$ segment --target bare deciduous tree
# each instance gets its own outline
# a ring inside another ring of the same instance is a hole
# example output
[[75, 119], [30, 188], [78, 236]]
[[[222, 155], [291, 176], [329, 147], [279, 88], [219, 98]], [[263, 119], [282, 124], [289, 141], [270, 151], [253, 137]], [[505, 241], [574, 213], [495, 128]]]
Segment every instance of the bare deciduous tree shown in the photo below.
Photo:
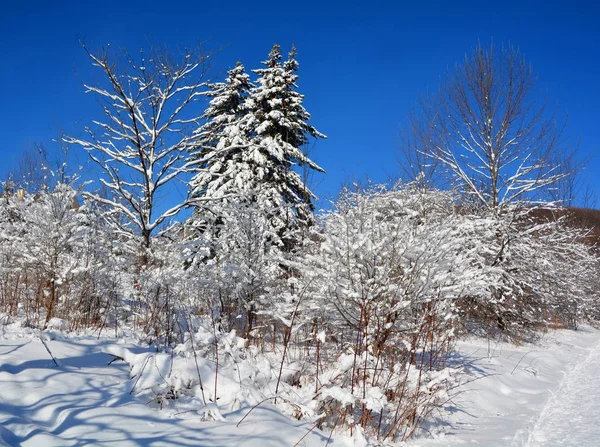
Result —
[[40, 191], [44, 186], [48, 186], [46, 178], [48, 165], [48, 154], [46, 149], [43, 144], [37, 144], [35, 143], [23, 150], [17, 164], [17, 168], [15, 174], [15, 178], [19, 183], [21, 188], [25, 188], [34, 193]]
[[402, 143], [402, 150], [405, 155], [405, 167], [414, 177], [429, 181], [437, 174], [446, 180], [450, 180], [465, 193], [470, 195], [480, 204], [492, 210], [502, 209], [506, 204], [538, 198], [553, 185], [571, 174], [560, 167], [574, 155], [574, 149], [568, 146], [563, 136], [564, 125], [557, 124], [556, 115], [548, 111], [546, 102], [537, 95], [536, 78], [530, 66], [518, 49], [508, 47], [498, 51], [493, 46], [487, 49], [479, 45], [472, 56], [468, 57], [450, 73], [438, 92], [422, 100], [411, 115]]
[[94, 55], [83, 45], [93, 64], [101, 70], [104, 76], [104, 83], [97, 85], [85, 84], [86, 90], [99, 96], [105, 117], [93, 121], [94, 126], [86, 128], [87, 138], [65, 137], [64, 142], [79, 145], [87, 150], [92, 160], [100, 166], [105, 176], [101, 181], [112, 193], [111, 197], [89, 194], [93, 199], [106, 205], [115, 212], [121, 215], [129, 225], [119, 225], [119, 230], [127, 235], [140, 234], [144, 248], [150, 247], [152, 233], [166, 220], [176, 215], [188, 204], [185, 200], [163, 211], [157, 211], [158, 192], [189, 169], [190, 162], [186, 159], [189, 149], [198, 143], [192, 131], [198, 127], [199, 115], [190, 114], [188, 106], [201, 97], [209, 55], [203, 52], [201, 47], [193, 51], [187, 51], [177, 58], [163, 50], [150, 49], [148, 56], [143, 53], [137, 59], [124, 52], [117, 56], [105, 51]]

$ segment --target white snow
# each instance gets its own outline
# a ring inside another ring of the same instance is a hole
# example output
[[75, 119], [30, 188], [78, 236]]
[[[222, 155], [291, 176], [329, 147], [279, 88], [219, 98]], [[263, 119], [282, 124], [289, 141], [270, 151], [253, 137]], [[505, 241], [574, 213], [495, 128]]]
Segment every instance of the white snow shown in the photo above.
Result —
[[[260, 404], [237, 426], [240, 421], [249, 411], [249, 407], [227, 412], [214, 401], [179, 415], [176, 407], [161, 409], [151, 405], [135, 393], [129, 394], [136, 381], [130, 379], [130, 368], [126, 363], [118, 361], [108, 365], [113, 358], [105, 352], [125, 357], [137, 365], [141, 358], [161, 358], [148, 351], [131, 344], [87, 336], [66, 336], [51, 338], [46, 342], [50, 350], [60, 363], [57, 368], [41, 342], [39, 332], [30, 330], [11, 331], [0, 326], [0, 446], [38, 447], [95, 445], [127, 447], [154, 446], [271, 446], [292, 445], [308, 434], [298, 445], [304, 446], [325, 445], [329, 434], [313, 429], [313, 424], [291, 420], [268, 402]], [[333, 438], [329, 446], [353, 445], [349, 441]], [[159, 366], [165, 362], [157, 359]]]
[[576, 331], [561, 330], [548, 332], [538, 343], [518, 346], [506, 343], [494, 343], [480, 338], [458, 343], [459, 358], [454, 358], [457, 363], [465, 363], [463, 382], [471, 380], [454, 390], [458, 393], [445, 408], [437, 425], [428, 426], [419, 433], [420, 437], [408, 443], [412, 447], [422, 447], [464, 445], [471, 446], [525, 446], [529, 447], [550, 446], [597, 446], [600, 438], [600, 379], [597, 372], [600, 368], [600, 331], [586, 326]]
[[[9, 324], [0, 328], [0, 446], [73, 446], [77, 445], [128, 446], [268, 446], [293, 445], [307, 434], [298, 445], [325, 446], [330, 435], [317, 430], [311, 423], [292, 420], [267, 400], [250, 411], [250, 406], [233, 410], [219, 401], [193, 407], [166, 402], [163, 408], [148, 402], [147, 395], [131, 392], [133, 388], [143, 388], [149, 375], [136, 382], [142, 364], [154, 375], [165, 375], [172, 366], [171, 356], [154, 352], [120, 340], [66, 334], [58, 330], [36, 331]], [[597, 446], [600, 430], [600, 331], [584, 325], [579, 331], [562, 330], [549, 332], [537, 343], [518, 346], [479, 339], [459, 342], [457, 356], [432, 381], [459, 374], [453, 367], [463, 364], [462, 384], [437, 417], [436, 422], [426, 426], [408, 446], [421, 447], [462, 445], [479, 446]], [[182, 363], [169, 372], [175, 383], [196, 375], [196, 366], [188, 368]], [[329, 446], [350, 446], [364, 443], [359, 429], [353, 439], [333, 436]], [[328, 386], [322, 391], [341, 402], [355, 400], [338, 387]], [[386, 397], [374, 386], [365, 400], [368, 405], [376, 406]], [[210, 368], [205, 359], [199, 358], [199, 368], [210, 384]], [[124, 358], [128, 363], [117, 361], [109, 365], [113, 355]], [[58, 361], [55, 365], [43, 342]]]
[[530, 436], [527, 445], [531, 447], [546, 446], [565, 446], [592, 447], [600, 445], [600, 343], [593, 348], [588, 357], [574, 368], [566, 377], [557, 393], [548, 402]]

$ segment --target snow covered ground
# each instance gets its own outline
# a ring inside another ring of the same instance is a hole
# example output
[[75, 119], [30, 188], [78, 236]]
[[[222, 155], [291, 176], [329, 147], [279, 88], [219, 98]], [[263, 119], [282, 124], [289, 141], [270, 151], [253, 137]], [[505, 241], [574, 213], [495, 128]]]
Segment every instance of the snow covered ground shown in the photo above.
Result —
[[443, 417], [446, 421], [443, 426], [429, 427], [434, 439], [420, 439], [413, 441], [410, 445], [422, 447], [457, 445], [480, 446], [600, 446], [600, 433], [597, 422], [600, 418], [600, 380], [597, 372], [600, 367], [600, 331], [584, 325], [577, 331], [560, 330], [549, 332], [537, 343], [520, 346], [477, 339], [459, 344], [460, 362], [465, 361], [470, 382], [459, 388], [459, 394], [445, 410]]
[[[135, 381], [130, 380], [129, 366], [121, 361], [108, 365], [111, 358], [105, 351], [127, 348], [132, 352], [142, 352], [142, 348], [108, 339], [97, 339], [91, 336], [65, 336], [55, 330], [41, 334], [29, 330], [0, 328], [0, 445], [17, 446], [81, 446], [85, 445], [120, 446], [292, 446], [299, 441], [299, 445], [311, 446], [326, 445], [329, 435], [312, 428], [311, 424], [290, 419], [269, 403], [261, 404], [237, 427], [249, 408], [223, 413], [223, 421], [202, 421], [198, 411], [179, 414], [172, 408], [159, 410], [135, 393], [129, 394]], [[452, 361], [465, 364], [465, 384], [456, 390], [458, 394], [439, 416], [446, 422], [428, 425], [410, 445], [424, 447], [458, 445], [505, 446], [595, 446], [600, 438], [600, 375], [600, 331], [588, 327], [575, 331], [560, 330], [548, 333], [538, 344], [517, 346], [477, 339], [459, 343], [459, 352]], [[331, 439], [330, 446], [361, 445], [361, 441], [338, 437]], [[45, 341], [57, 361], [56, 366], [41, 340]]]
[[585, 360], [578, 364], [562, 383], [560, 389], [548, 402], [530, 436], [528, 445], [534, 447], [551, 445], [556, 446], [598, 446], [600, 442], [600, 347], [596, 346]]
[[[109, 340], [97, 340], [93, 337], [63, 337], [52, 332], [48, 338], [57, 338], [46, 342], [58, 363], [57, 368], [41, 340], [33, 332], [17, 334], [3, 334], [0, 327], [0, 445], [28, 447], [73, 446], [217, 446], [270, 446], [293, 445], [309, 432], [311, 424], [291, 420], [267, 402], [259, 406], [237, 427], [237, 423], [248, 411], [248, 407], [224, 415], [224, 421], [202, 422], [197, 412], [177, 415], [172, 411], [160, 410], [148, 406], [146, 401], [129, 394], [134, 383], [129, 379], [129, 366], [119, 361], [107, 366], [112, 357], [102, 352], [116, 342]], [[298, 445], [309, 446], [326, 444], [329, 435], [313, 429]], [[341, 441], [332, 440], [329, 445], [334, 446], [347, 445]]]

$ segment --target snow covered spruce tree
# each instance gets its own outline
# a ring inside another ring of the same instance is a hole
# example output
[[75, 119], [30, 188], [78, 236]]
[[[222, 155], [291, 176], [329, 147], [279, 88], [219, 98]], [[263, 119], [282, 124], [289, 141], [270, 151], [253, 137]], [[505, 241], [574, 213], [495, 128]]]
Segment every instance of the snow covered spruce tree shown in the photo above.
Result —
[[196, 133], [200, 140], [199, 147], [192, 150], [192, 157], [197, 163], [194, 167], [195, 175], [190, 183], [192, 197], [206, 197], [217, 200], [227, 196], [233, 191], [242, 189], [242, 185], [231, 185], [232, 181], [236, 180], [236, 171], [242, 167], [236, 165], [239, 161], [240, 152], [248, 147], [248, 134], [242, 130], [244, 126], [242, 122], [247, 113], [246, 103], [251, 85], [248, 74], [246, 74], [244, 66], [239, 61], [234, 68], [228, 71], [228, 75], [224, 83], [209, 84], [210, 90], [205, 95], [213, 98], [202, 117], [206, 122]]
[[[196, 160], [198, 172], [192, 181], [192, 196], [208, 199], [224, 199], [250, 193], [252, 202], [259, 208], [277, 210], [271, 217], [274, 231], [279, 234], [300, 222], [314, 224], [312, 200], [314, 196], [297, 170], [305, 167], [323, 172], [302, 150], [308, 143], [309, 137], [324, 138], [315, 128], [308, 124], [310, 116], [303, 106], [303, 96], [295, 90], [296, 86], [298, 64], [295, 58], [295, 48], [290, 52], [288, 60], [283, 64], [279, 45], [274, 45], [268, 60], [264, 62], [266, 68], [253, 70], [259, 77], [255, 86], [251, 86], [241, 64], [229, 72], [225, 84], [214, 84], [210, 108], [203, 114], [209, 121], [197, 132], [201, 140], [200, 147], [193, 156]], [[249, 88], [249, 96], [242, 102]]]
[[[301, 150], [308, 144], [309, 137], [320, 138], [326, 137], [306, 122], [310, 119], [310, 114], [304, 109], [303, 102], [304, 96], [296, 91], [298, 63], [295, 58], [297, 49], [293, 46], [288, 56], [288, 60], [281, 64], [282, 57], [279, 45], [275, 44], [269, 54], [269, 59], [263, 63], [265, 68], [253, 70], [258, 76], [257, 86], [252, 89], [248, 104], [249, 111], [247, 123], [253, 145], [251, 155], [256, 166], [254, 170], [259, 174], [259, 181], [264, 185], [262, 189], [271, 189], [270, 195], [273, 205], [280, 205], [285, 214], [279, 217], [289, 226], [289, 222], [296, 218], [307, 224], [313, 223], [314, 195], [308, 188], [304, 179], [292, 167], [307, 168], [322, 172], [324, 171]], [[288, 213], [293, 210], [293, 217]]]
[[[325, 137], [307, 122], [310, 116], [303, 106], [303, 97], [296, 89], [298, 63], [295, 59], [295, 48], [290, 52], [288, 60], [283, 64], [279, 45], [275, 44], [263, 69], [253, 70], [259, 77], [255, 85], [251, 85], [241, 63], [228, 72], [226, 82], [212, 85], [210, 106], [203, 116], [208, 120], [197, 132], [200, 142], [199, 147], [192, 154], [197, 172], [191, 183], [191, 200], [202, 199], [190, 221], [198, 230], [198, 238], [210, 243], [210, 266], [217, 270], [213, 276], [218, 279], [222, 310], [231, 317], [242, 311], [244, 326], [244, 334], [250, 334], [256, 312], [264, 307], [265, 293], [283, 275], [284, 258], [298, 243], [297, 231], [314, 224], [313, 209], [314, 196], [309, 190], [299, 170], [305, 168], [323, 171], [302, 152], [311, 137]], [[250, 221], [245, 216], [254, 216]]]

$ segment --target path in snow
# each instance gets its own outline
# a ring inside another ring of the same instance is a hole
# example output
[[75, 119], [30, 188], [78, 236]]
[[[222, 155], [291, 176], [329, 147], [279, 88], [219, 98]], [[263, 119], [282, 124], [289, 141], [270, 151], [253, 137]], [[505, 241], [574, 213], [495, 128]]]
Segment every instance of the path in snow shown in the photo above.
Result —
[[[600, 430], [595, 425], [600, 419], [600, 378], [594, 374], [600, 370], [600, 331], [583, 325], [578, 331], [562, 330], [550, 331], [534, 344], [515, 345], [475, 338], [459, 342], [455, 361], [457, 365], [464, 365], [465, 383], [459, 390], [459, 394], [448, 404], [443, 415], [445, 425], [428, 427], [434, 439], [423, 438], [417, 439], [408, 444], [414, 447], [442, 447], [455, 446], [509, 447], [600, 446]], [[588, 388], [595, 388], [595, 397]], [[585, 414], [578, 414], [581, 407]], [[574, 415], [581, 419], [575, 421]]]
[[600, 445], [600, 344], [597, 344], [586, 359], [580, 363], [568, 374], [557, 393], [548, 401], [536, 425], [532, 431], [527, 445], [530, 447], [551, 446], [595, 447]]

